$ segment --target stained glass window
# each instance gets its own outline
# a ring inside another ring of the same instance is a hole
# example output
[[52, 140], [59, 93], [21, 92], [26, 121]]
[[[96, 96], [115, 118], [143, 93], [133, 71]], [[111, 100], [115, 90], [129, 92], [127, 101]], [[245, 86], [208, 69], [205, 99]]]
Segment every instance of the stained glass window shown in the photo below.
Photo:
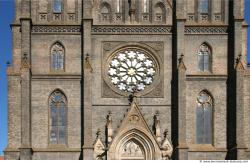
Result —
[[66, 116], [67, 118], [66, 108], [67, 110], [66, 103], [66, 99], [65, 97], [60, 91], [56, 90], [51, 95], [49, 100], [50, 114], [50, 134], [49, 136], [50, 144], [66, 144], [66, 129], [67, 123]]
[[212, 99], [210, 95], [208, 95], [208, 93], [204, 91], [202, 91], [197, 99], [196, 119], [196, 143], [199, 144], [212, 144]]
[[210, 66], [211, 62], [210, 60], [211, 56], [211, 51], [208, 45], [204, 43], [200, 46], [200, 48], [198, 54], [198, 64], [199, 70], [204, 71], [209, 71], [211, 68], [211, 64]]
[[201, 13], [208, 13], [209, 9], [209, 0], [199, 0], [199, 9]]
[[57, 42], [58, 43], [56, 43], [52, 46], [51, 53], [51, 57], [52, 63], [51, 61], [52, 67], [55, 70], [63, 70], [64, 68], [64, 48], [61, 44]]
[[62, 9], [62, 4], [61, 0], [54, 0], [54, 7], [53, 8], [55, 13], [61, 13]]
[[155, 62], [149, 56], [147, 53], [141, 50], [130, 48], [132, 49], [128, 49], [122, 50], [116, 53], [116, 54], [111, 61], [109, 65], [108, 74], [112, 84], [113, 84], [120, 90], [127, 92], [131, 92], [135, 91], [133, 90], [142, 91], [153, 82], [154, 78], [156, 74], [156, 69]]

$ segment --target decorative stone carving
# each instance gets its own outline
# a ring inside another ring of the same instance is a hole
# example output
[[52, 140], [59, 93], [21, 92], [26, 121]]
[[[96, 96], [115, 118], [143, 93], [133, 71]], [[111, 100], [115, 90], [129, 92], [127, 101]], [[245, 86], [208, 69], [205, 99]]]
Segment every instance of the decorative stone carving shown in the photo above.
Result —
[[60, 21], [62, 19], [62, 15], [59, 13], [54, 13], [54, 20], [56, 21]]
[[101, 133], [99, 128], [97, 132], [97, 137], [95, 142], [94, 145], [94, 158], [97, 160], [103, 160], [103, 159], [105, 152], [105, 147], [101, 140], [100, 135]]
[[81, 26], [44, 26], [36, 25], [38, 26], [33, 26], [32, 29], [32, 33], [75, 33], [80, 34], [81, 30]]
[[239, 55], [238, 56], [236, 60], [236, 64], [235, 69], [239, 71], [244, 71], [245, 69], [242, 62], [242, 55], [241, 54]]
[[[156, 159], [158, 160], [162, 159], [163, 152], [164, 152], [168, 151], [169, 147], [166, 147], [165, 143], [166, 144], [168, 140], [165, 140], [164, 145], [161, 151], [160, 144], [158, 144], [155, 137], [152, 133], [143, 116], [141, 113], [140, 109], [138, 106], [135, 97], [131, 103], [131, 107], [128, 111], [116, 133], [111, 143], [107, 152], [108, 156], [108, 159], [147, 159], [152, 160]], [[130, 123], [132, 118], [135, 123]], [[164, 157], [166, 154], [164, 153]]]
[[214, 20], [217, 21], [221, 21], [222, 19], [222, 17], [220, 13], [216, 13], [218, 14], [214, 14]]
[[85, 59], [84, 66], [84, 70], [89, 70], [90, 72], [91, 74], [93, 70], [91, 65], [90, 62], [90, 58], [88, 53], [87, 52]]
[[133, 141], [129, 141], [128, 143], [123, 146], [122, 152], [121, 157], [122, 155], [122, 159], [128, 159], [139, 160], [139, 159], [141, 160], [145, 158], [145, 157], [143, 153], [141, 147], [140, 149], [140, 145]]
[[111, 43], [104, 43], [103, 45], [103, 49], [106, 51], [110, 51], [112, 47], [111, 48]]
[[92, 34], [127, 34], [171, 34], [171, 27], [157, 26], [152, 27], [148, 26], [143, 26], [138, 27], [134, 26], [92, 26]]
[[195, 15], [193, 13], [189, 13], [187, 16], [187, 21], [195, 21]]
[[171, 157], [173, 150], [173, 149], [172, 145], [167, 137], [168, 135], [168, 130], [165, 130], [164, 135], [164, 139], [162, 145], [161, 144], [162, 158], [164, 160], [169, 160]]
[[42, 21], [47, 21], [47, 13], [39, 13], [39, 20]]
[[22, 63], [21, 68], [30, 68], [30, 65], [28, 59], [27, 54], [25, 53], [22, 59]]
[[135, 124], [141, 119], [136, 115], [131, 115], [129, 118], [129, 122]]
[[74, 21], [75, 19], [75, 13], [68, 13], [68, 20]]
[[156, 141], [160, 144], [162, 140], [161, 139], [161, 133], [160, 122], [159, 115], [159, 111], [156, 111], [156, 113], [154, 117], [154, 132], [156, 137]]
[[185, 72], [186, 68], [186, 67], [184, 63], [184, 56], [182, 53], [180, 57], [178, 60], [179, 63], [178, 68], [180, 70], [184, 70]]
[[111, 110], [108, 114], [107, 118], [107, 122], [106, 127], [107, 133], [108, 143], [110, 143], [112, 141], [113, 135], [112, 120], [112, 115]]
[[227, 32], [227, 27], [185, 27], [185, 34], [226, 34]]

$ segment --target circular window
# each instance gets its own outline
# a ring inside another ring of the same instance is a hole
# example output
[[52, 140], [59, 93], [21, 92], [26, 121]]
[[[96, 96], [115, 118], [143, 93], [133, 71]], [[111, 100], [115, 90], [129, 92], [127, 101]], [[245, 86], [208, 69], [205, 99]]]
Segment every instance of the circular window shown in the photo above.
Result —
[[123, 49], [116, 52], [110, 60], [109, 62], [108, 69], [108, 75], [110, 80], [113, 85], [121, 91], [127, 92], [129, 93], [142, 91], [146, 89], [152, 84], [158, 71], [157, 66], [155, 60], [150, 54], [143, 50], [135, 48], [129, 48], [127, 49]]

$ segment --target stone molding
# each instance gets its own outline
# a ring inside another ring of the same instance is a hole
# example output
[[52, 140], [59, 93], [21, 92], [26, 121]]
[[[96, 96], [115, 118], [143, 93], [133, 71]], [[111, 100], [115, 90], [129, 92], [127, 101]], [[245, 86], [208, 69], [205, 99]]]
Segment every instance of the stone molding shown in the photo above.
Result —
[[171, 27], [163, 26], [92, 26], [92, 31], [91, 29], [92, 34], [131, 34], [152, 34], [171, 34], [172, 31], [171, 30], [172, 28]]
[[[153, 35], [162, 34], [172, 34], [172, 27], [168, 26], [116, 26], [94, 25], [91, 30], [92, 34], [98, 34], [96, 35], [107, 34], [127, 34], [131, 35], [136, 34], [134, 35], [143, 34], [148, 34], [146, 35], [155, 34]], [[82, 32], [81, 27], [82, 26], [74, 25], [69, 26], [65, 25], [54, 25], [50, 26], [46, 25], [35, 25], [33, 26], [32, 27], [32, 32], [33, 34], [37, 34], [42, 33], [42, 34], [46, 33], [51, 34], [55, 33], [62, 34], [68, 33], [73, 34], [79, 34]], [[227, 27], [223, 26], [223, 27], [210, 26], [206, 27], [192, 26], [186, 26], [185, 29], [185, 34], [228, 34]]]
[[228, 33], [227, 28], [228, 27], [206, 27], [202, 26], [204, 27], [200, 27], [194, 26], [196, 27], [185, 27], [185, 34], [226, 34]]
[[76, 34], [80, 34], [81, 30], [81, 26], [67, 26], [63, 25], [61, 26], [57, 25], [53, 26], [37, 25], [33, 26], [32, 25], [32, 29], [31, 32], [36, 34], [39, 33], [59, 33], [66, 34], [64, 33]]

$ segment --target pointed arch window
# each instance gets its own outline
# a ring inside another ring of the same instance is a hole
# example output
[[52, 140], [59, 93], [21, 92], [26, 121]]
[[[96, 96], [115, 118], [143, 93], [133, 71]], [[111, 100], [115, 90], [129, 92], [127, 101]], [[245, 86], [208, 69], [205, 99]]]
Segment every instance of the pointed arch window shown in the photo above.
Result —
[[209, 46], [205, 43], [204, 43], [200, 46], [198, 54], [198, 66], [200, 71], [210, 71], [211, 69], [211, 50]]
[[66, 144], [66, 138], [67, 116], [67, 103], [66, 98], [62, 92], [58, 90], [55, 90], [51, 95], [49, 99], [50, 118], [50, 125], [49, 140], [50, 144]]
[[199, 144], [212, 144], [212, 118], [213, 106], [213, 102], [211, 97], [206, 91], [202, 91], [197, 98], [197, 102], [196, 117], [196, 143]]
[[54, 0], [54, 2], [53, 9], [54, 13], [61, 13], [62, 11], [62, 0]]
[[51, 65], [53, 70], [64, 70], [64, 64], [65, 52], [64, 48], [61, 44], [57, 42], [57, 43], [54, 44], [51, 49], [51, 64], [53, 65]]

